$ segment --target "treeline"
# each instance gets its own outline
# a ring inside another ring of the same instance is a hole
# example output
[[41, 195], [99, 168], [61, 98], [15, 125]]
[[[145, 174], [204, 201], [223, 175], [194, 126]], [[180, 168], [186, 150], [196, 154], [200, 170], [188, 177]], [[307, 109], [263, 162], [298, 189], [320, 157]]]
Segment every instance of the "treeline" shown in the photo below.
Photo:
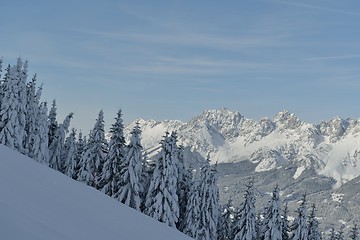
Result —
[[[0, 143], [20, 152], [76, 180], [84, 183], [99, 190], [123, 203], [189, 235], [199, 239], [216, 239], [217, 228], [219, 215], [218, 190], [216, 184], [216, 168], [210, 166], [210, 158], [202, 164], [201, 169], [189, 169], [184, 163], [184, 149], [177, 144], [177, 137], [175, 132], [165, 134], [161, 143], [161, 151], [151, 160], [147, 160], [143, 155], [143, 148], [140, 141], [141, 130], [138, 124], [132, 129], [130, 138], [127, 144], [124, 135], [124, 128], [121, 111], [118, 112], [110, 130], [111, 136], [108, 143], [105, 138], [103, 110], [100, 112], [93, 128], [86, 138], [74, 129], [69, 132], [70, 121], [73, 117], [72, 112], [60, 123], [58, 122], [56, 103], [54, 99], [49, 112], [47, 102], [41, 102], [41, 95], [42, 87], [36, 88], [36, 75], [27, 83], [28, 63], [23, 61], [19, 58], [16, 64], [5, 69], [3, 77], [0, 83]], [[0, 64], [0, 73], [2, 73], [2, 58]]]
[[326, 239], [333, 240], [354, 239], [359, 239], [359, 229], [355, 222], [346, 236], [343, 228], [336, 230], [332, 227], [330, 232], [325, 234], [319, 229], [319, 220], [316, 216], [316, 205], [312, 203], [309, 209], [307, 205], [306, 194], [304, 194], [296, 211], [296, 217], [290, 222], [288, 215], [289, 212], [287, 204], [283, 205], [280, 196], [280, 189], [277, 185], [272, 192], [272, 196], [267, 205], [257, 212], [255, 205], [256, 199], [253, 181], [249, 181], [246, 186], [244, 197], [244, 202], [238, 207], [234, 206], [231, 197], [225, 206], [223, 206], [219, 222], [218, 235], [218, 239], [231, 240], [253, 240], [257, 239], [262, 240], [317, 240]]
[[[19, 58], [16, 64], [2, 71], [2, 59], [0, 59], [0, 72], [3, 76], [0, 85], [0, 143], [18, 151], [78, 181], [82, 182], [155, 219], [179, 230], [196, 239], [244, 239], [248, 240], [259, 239], [324, 239], [320, 231], [314, 204], [308, 217], [305, 195], [297, 212], [298, 216], [294, 221], [288, 221], [287, 208], [282, 209], [278, 187], [274, 188], [273, 197], [261, 213], [256, 213], [254, 187], [251, 181], [247, 184], [244, 202], [238, 207], [233, 206], [231, 200], [225, 207], [220, 207], [218, 190], [216, 165], [210, 167], [210, 158], [203, 162], [198, 170], [185, 165], [184, 148], [178, 145], [176, 132], [166, 133], [161, 141], [159, 154], [148, 160], [143, 154], [144, 150], [141, 144], [141, 129], [137, 123], [134, 127], [127, 142], [124, 136], [124, 128], [121, 110], [116, 115], [115, 120], [110, 129], [111, 136], [109, 142], [105, 138], [103, 111], [100, 111], [93, 128], [86, 137], [74, 129], [69, 130], [70, 122], [73, 117], [72, 112], [59, 124], [57, 117], [57, 111], [55, 99], [48, 112], [48, 104], [41, 101], [42, 86], [36, 87], [36, 75], [27, 83], [28, 64]], [[337, 233], [334, 229], [328, 239], [344, 239], [344, 233], [340, 229]], [[359, 234], [356, 223], [349, 234], [350, 239], [358, 239]]]

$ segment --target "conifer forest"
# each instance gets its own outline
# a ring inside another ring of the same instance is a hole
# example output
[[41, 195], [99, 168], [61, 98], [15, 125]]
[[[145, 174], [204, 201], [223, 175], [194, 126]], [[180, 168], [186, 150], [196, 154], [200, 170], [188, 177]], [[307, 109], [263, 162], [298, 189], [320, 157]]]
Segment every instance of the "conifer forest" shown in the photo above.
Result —
[[316, 203], [308, 203], [305, 192], [299, 202], [295, 218], [288, 218], [289, 211], [286, 202], [282, 202], [280, 195], [281, 190], [277, 185], [273, 190], [272, 195], [268, 200], [268, 204], [260, 209], [255, 206], [257, 190], [252, 179], [242, 184], [246, 186], [242, 203], [234, 203], [231, 198], [226, 205], [220, 205], [217, 181], [217, 164], [210, 165], [210, 156], [197, 167], [189, 165], [184, 155], [184, 148], [178, 143], [176, 131], [164, 132], [162, 140], [159, 144], [159, 151], [153, 158], [148, 158], [146, 152], [141, 143], [142, 131], [138, 123], [132, 130], [129, 139], [125, 138], [122, 110], [114, 114], [114, 119], [110, 126], [109, 138], [106, 138], [104, 114], [101, 109], [95, 121], [93, 129], [88, 133], [84, 133], [70, 127], [74, 114], [70, 113], [63, 119], [58, 119], [56, 101], [44, 102], [41, 98], [43, 87], [38, 82], [37, 75], [28, 76], [28, 62], [18, 58], [16, 64], [7, 66], [0, 59], [0, 143], [25, 155], [73, 179], [98, 190], [126, 205], [198, 240], [253, 240], [257, 239], [272, 240], [280, 240], [359, 239], [358, 225], [354, 222], [349, 231], [332, 227], [330, 232], [319, 228]]

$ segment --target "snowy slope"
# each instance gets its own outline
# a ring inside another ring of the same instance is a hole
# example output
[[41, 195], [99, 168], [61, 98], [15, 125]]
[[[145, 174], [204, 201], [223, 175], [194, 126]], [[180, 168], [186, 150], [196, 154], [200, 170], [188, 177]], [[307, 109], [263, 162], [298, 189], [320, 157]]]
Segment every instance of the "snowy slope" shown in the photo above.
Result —
[[121, 239], [131, 240], [142, 239], [150, 239], [177, 240], [190, 238], [177, 231], [122, 204], [93, 189], [71, 179], [55, 171], [1, 145], [0, 146], [0, 239], [55, 240], [62, 240]]
[[[206, 111], [186, 123], [173, 120], [158, 122], [152, 120], [146, 121], [141, 119], [137, 120], [142, 128], [142, 143], [146, 149], [152, 150], [158, 146], [165, 132], [177, 131], [180, 144], [200, 153], [204, 157], [210, 152], [212, 162], [227, 163], [248, 160], [256, 164], [255, 171], [260, 172], [268, 171], [281, 167], [290, 162], [296, 166], [297, 170], [292, 177], [296, 180], [306, 169], [313, 168], [319, 173], [337, 179], [338, 186], [358, 176], [360, 172], [360, 139], [359, 135], [360, 129], [360, 121], [352, 119], [342, 119], [337, 117], [328, 121], [323, 121], [318, 124], [307, 123], [299, 119], [296, 115], [286, 111], [279, 112], [273, 119], [264, 118], [259, 121], [247, 119], [238, 112], [224, 109]], [[126, 129], [128, 133], [136, 123], [132, 123]]]

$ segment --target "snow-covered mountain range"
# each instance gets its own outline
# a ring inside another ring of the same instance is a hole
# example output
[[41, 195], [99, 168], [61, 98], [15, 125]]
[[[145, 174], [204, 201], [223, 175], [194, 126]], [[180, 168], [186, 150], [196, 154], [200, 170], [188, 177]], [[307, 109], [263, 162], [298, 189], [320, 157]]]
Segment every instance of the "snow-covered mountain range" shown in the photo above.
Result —
[[[259, 121], [246, 118], [238, 112], [225, 109], [208, 110], [186, 123], [176, 120], [168, 120], [160, 122], [138, 119], [142, 130], [142, 143], [145, 149], [151, 149], [158, 146], [165, 132], [177, 131], [179, 144], [188, 147], [204, 156], [210, 153], [212, 162], [227, 163], [248, 160], [256, 164], [255, 171], [260, 172], [280, 168], [290, 162], [298, 168], [292, 177], [296, 179], [308, 168], [313, 168], [318, 173], [335, 179], [338, 186], [360, 175], [360, 120], [336, 118], [315, 124], [304, 122], [295, 115], [287, 111], [278, 112], [273, 119], [264, 118]], [[127, 133], [134, 126], [135, 122], [127, 126]]]
[[[316, 203], [319, 217], [324, 230], [333, 224], [347, 226], [352, 222], [360, 219], [360, 210], [356, 207], [360, 202], [359, 198], [360, 160], [360, 120], [352, 119], [343, 119], [339, 117], [315, 124], [305, 122], [301, 120], [294, 114], [287, 111], [278, 112], [272, 119], [264, 118], [259, 121], [246, 118], [238, 112], [224, 109], [206, 111], [186, 123], [175, 120], [158, 121], [137, 119], [142, 129], [142, 143], [151, 158], [159, 147], [159, 143], [166, 131], [177, 131], [179, 143], [185, 147], [185, 155], [192, 165], [210, 153], [212, 163], [218, 162], [220, 201], [224, 205], [231, 196], [236, 204], [243, 202], [243, 190], [246, 182], [251, 178], [255, 180], [255, 184], [258, 190], [257, 199], [257, 206], [264, 206], [270, 198], [270, 194], [277, 183], [280, 187], [282, 200], [288, 203], [290, 209], [296, 209], [302, 194], [306, 193], [310, 203]], [[127, 134], [135, 124], [135, 121], [126, 127]], [[293, 217], [297, 213], [292, 212]]]

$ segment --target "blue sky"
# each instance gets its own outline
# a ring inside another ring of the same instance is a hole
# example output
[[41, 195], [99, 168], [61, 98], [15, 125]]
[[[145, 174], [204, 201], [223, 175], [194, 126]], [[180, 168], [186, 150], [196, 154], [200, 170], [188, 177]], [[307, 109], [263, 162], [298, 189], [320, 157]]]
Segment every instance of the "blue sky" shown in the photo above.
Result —
[[204, 110], [225, 107], [237, 111], [250, 118], [259, 119], [265, 116], [272, 117], [279, 111], [287, 109], [306, 121], [315, 122], [336, 116], [360, 118], [358, 103], [360, 99], [360, 0], [297, 0], [191, 1], [99, 1], [92, 0], [24, 1], [5, 1], [1, 2], [0, 27], [0, 54], [6, 63], [15, 63], [17, 57], [28, 58], [30, 74], [38, 73], [38, 81], [44, 83], [44, 100], [51, 101], [56, 97], [60, 118], [69, 112], [75, 112], [73, 126], [86, 131], [92, 127], [100, 109], [104, 109], [107, 127], [112, 124], [117, 110], [121, 107], [126, 123], [139, 118], [162, 120], [175, 119], [186, 121]]

